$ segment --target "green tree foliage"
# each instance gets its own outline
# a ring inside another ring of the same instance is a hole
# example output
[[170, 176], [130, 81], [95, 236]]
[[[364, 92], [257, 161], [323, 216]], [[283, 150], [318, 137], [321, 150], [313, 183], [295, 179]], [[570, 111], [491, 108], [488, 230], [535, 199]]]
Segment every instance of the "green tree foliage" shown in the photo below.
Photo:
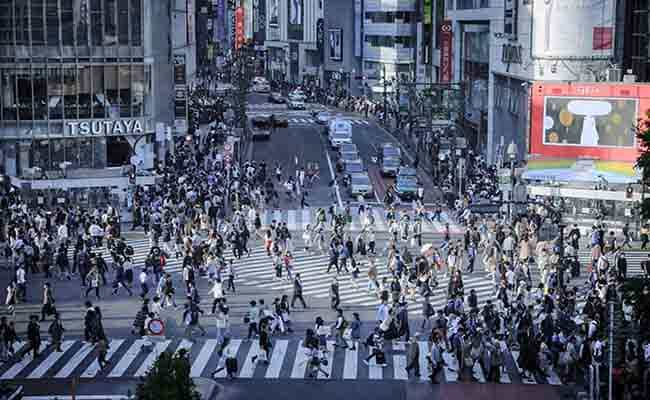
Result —
[[[643, 182], [648, 183], [650, 180], [650, 109], [646, 113], [646, 118], [639, 121], [637, 128], [637, 137], [640, 150], [640, 154], [637, 159], [636, 166], [642, 173], [642, 178]], [[640, 205], [641, 209], [641, 215], [644, 220], [650, 219], [650, 198], [646, 198]]]
[[187, 352], [183, 349], [176, 354], [165, 352], [157, 359], [150, 370], [136, 389], [136, 400], [177, 400], [181, 399], [192, 400], [200, 400], [200, 396], [190, 375], [191, 366]]

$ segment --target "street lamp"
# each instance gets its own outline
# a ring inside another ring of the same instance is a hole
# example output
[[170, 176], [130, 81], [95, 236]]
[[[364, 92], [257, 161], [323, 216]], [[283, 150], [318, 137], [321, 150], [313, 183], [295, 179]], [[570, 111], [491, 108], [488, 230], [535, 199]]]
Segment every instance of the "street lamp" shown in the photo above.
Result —
[[510, 221], [513, 221], [514, 207], [512, 203], [515, 199], [514, 194], [516, 180], [515, 173], [515, 162], [517, 158], [517, 147], [513, 140], [507, 147], [507, 154], [510, 161], [511, 173], [510, 175], [511, 181], [510, 200], [508, 210]]

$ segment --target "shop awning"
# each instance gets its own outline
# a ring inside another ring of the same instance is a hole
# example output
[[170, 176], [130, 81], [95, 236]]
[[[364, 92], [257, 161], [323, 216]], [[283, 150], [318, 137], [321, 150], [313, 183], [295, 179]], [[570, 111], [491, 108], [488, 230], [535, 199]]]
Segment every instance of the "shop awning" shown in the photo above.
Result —
[[640, 178], [640, 172], [634, 167], [634, 163], [627, 162], [573, 159], [552, 159], [537, 159], [528, 161], [526, 168], [522, 175], [523, 179], [531, 181], [550, 182], [562, 182], [601, 183], [605, 182], [609, 184], [625, 184], [636, 183]]

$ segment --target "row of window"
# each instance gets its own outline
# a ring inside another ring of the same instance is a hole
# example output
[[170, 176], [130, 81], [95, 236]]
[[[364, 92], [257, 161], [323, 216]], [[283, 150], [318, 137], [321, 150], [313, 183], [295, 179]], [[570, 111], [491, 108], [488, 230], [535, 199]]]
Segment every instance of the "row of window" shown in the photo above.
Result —
[[149, 116], [153, 114], [151, 92], [151, 66], [141, 65], [81, 65], [49, 66], [26, 68], [0, 68], [0, 120], [15, 121], [105, 118], [134, 117]]
[[393, 23], [397, 22], [406, 23], [413, 23], [417, 22], [417, 13], [412, 11], [395, 11], [391, 12], [365, 12], [365, 19], [369, 20], [373, 23]]
[[0, 0], [0, 45], [63, 46], [106, 46], [123, 45], [142, 46], [142, 0]]
[[416, 38], [409, 36], [396, 36], [374, 35], [365, 35], [365, 42], [369, 45], [375, 47], [395, 47], [396, 45], [400, 45], [405, 48], [414, 48], [416, 45]]

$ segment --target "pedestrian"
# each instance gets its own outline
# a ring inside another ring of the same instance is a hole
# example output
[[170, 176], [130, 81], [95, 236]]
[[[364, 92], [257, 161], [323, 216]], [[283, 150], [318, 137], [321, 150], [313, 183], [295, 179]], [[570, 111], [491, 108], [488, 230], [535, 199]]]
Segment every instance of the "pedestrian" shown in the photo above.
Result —
[[295, 308], [295, 304], [296, 300], [300, 300], [303, 306], [303, 308], [307, 308], [306, 303], [303, 296], [302, 285], [302, 281], [300, 275], [300, 273], [296, 273], [295, 276], [293, 284], [293, 293], [291, 303], [291, 308]]
[[61, 345], [63, 337], [63, 334], [65, 330], [61, 321], [59, 313], [54, 312], [54, 321], [50, 325], [48, 329], [48, 333], [50, 334], [52, 342], [51, 345], [55, 352], [62, 352]]
[[27, 327], [27, 333], [28, 347], [23, 351], [23, 356], [27, 354], [31, 351], [33, 355], [33, 359], [39, 358], [40, 352], [41, 341], [40, 330], [40, 326], [38, 322], [38, 315], [30, 315], [30, 321]]
[[414, 376], [419, 378], [420, 374], [420, 360], [419, 362], [420, 354], [419, 343], [417, 342], [418, 334], [414, 334], [409, 341], [407, 352], [407, 364], [405, 368], [408, 375], [410, 370], [414, 370]]

